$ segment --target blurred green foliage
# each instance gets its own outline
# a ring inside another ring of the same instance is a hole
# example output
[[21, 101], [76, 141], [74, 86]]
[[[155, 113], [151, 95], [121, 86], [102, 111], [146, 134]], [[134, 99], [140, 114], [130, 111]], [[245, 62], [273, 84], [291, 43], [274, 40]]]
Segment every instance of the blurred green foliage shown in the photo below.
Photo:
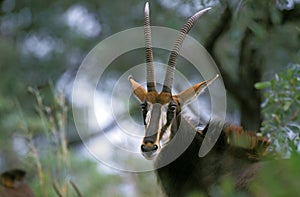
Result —
[[276, 74], [274, 79], [270, 80], [271, 81], [257, 83], [255, 86], [258, 89], [263, 89], [264, 93], [263, 95], [265, 100], [262, 104], [262, 111], [263, 119], [262, 126], [261, 130], [263, 134], [268, 136], [272, 141], [271, 149], [278, 154], [279, 152], [283, 156], [288, 156], [291, 152], [299, 150], [300, 146], [300, 64], [293, 64], [288, 67], [286, 71]]
[[[66, 134], [67, 124], [67, 118], [69, 109], [65, 102], [64, 96], [55, 92], [52, 88], [52, 99], [46, 102], [39, 90], [30, 86], [29, 91], [34, 97], [36, 101], [35, 107], [40, 125], [38, 126], [32, 127], [22, 115], [19, 120], [20, 130], [19, 137], [24, 139], [29, 148], [25, 155], [23, 155], [23, 167], [31, 172], [33, 189], [37, 196], [76, 196], [75, 187], [84, 195], [90, 195], [91, 191], [103, 196], [107, 195], [107, 190], [112, 185], [117, 185], [120, 181], [120, 177], [115, 175], [107, 175], [97, 172], [97, 163], [90, 161], [87, 159], [79, 159], [68, 150]], [[36, 173], [35, 177], [32, 173]]]
[[270, 161], [265, 161], [262, 169], [258, 175], [252, 186], [252, 190], [253, 190], [256, 196], [276, 197], [287, 196], [299, 196], [300, 176], [299, 164], [300, 162], [300, 155], [298, 152], [292, 151], [288, 159], [281, 159]]

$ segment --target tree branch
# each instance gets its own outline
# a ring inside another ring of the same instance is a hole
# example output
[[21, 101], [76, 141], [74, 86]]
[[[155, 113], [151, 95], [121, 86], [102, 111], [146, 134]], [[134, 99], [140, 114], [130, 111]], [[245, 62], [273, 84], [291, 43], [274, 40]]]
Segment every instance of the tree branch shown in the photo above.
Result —
[[206, 50], [208, 51], [214, 60], [218, 67], [221, 73], [224, 80], [224, 83], [227, 90], [234, 95], [238, 97], [239, 95], [236, 91], [238, 88], [237, 83], [233, 81], [229, 74], [227, 72], [222, 65], [221, 61], [219, 59], [216, 55], [214, 49], [216, 44], [218, 40], [222, 35], [222, 34], [228, 30], [230, 26], [230, 22], [232, 18], [232, 14], [228, 4], [226, 4], [226, 7], [220, 18], [219, 22], [214, 29], [210, 34], [210, 35], [207, 39], [205, 45]]

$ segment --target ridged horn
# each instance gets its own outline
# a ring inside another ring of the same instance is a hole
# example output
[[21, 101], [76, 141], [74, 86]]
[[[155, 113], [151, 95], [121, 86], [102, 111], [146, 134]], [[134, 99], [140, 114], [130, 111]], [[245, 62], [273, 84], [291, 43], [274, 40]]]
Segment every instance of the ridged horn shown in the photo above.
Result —
[[174, 76], [175, 71], [176, 67], [176, 61], [178, 56], [184, 40], [186, 36], [193, 26], [196, 20], [202, 15], [206, 12], [211, 9], [210, 7], [208, 8], [206, 8], [198, 12], [188, 19], [188, 20], [183, 26], [181, 29], [179, 34], [176, 40], [173, 48], [169, 57], [167, 70], [165, 76], [162, 92], [166, 92], [171, 93]]
[[144, 15], [145, 13], [144, 22], [144, 28], [145, 46], [145, 56], [147, 68], [147, 92], [156, 91], [154, 68], [153, 61], [153, 56], [151, 40], [150, 18], [149, 4], [150, 3], [146, 2], [145, 6]]

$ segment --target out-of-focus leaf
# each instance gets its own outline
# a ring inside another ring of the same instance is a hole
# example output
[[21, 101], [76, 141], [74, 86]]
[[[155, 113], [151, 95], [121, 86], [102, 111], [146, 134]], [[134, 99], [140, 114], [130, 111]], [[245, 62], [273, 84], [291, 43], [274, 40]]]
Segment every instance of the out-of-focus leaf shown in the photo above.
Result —
[[283, 107], [284, 112], [285, 111], [289, 110], [290, 106], [291, 106], [292, 102], [286, 102]]
[[259, 82], [255, 84], [255, 88], [258, 89], [263, 89], [267, 88], [271, 86], [271, 82], [267, 81], [265, 82]]

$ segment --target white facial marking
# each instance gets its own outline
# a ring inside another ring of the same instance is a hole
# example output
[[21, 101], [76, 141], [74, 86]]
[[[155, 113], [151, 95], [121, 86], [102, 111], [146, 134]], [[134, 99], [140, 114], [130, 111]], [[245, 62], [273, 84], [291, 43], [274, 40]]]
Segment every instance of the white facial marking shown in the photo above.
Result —
[[[153, 104], [149, 103], [148, 104], [149, 108], [148, 109], [148, 113], [147, 111], [145, 122], [146, 120], [146, 136], [150, 136], [156, 134], [157, 132], [157, 137], [159, 137], [162, 128], [167, 122], [167, 116], [168, 104], [162, 105], [158, 103]], [[158, 139], [158, 141], [160, 140], [162, 139]], [[169, 129], [170, 128], [166, 129], [169, 130]]]
[[151, 116], [151, 112], [153, 109], [153, 105], [151, 103], [147, 103], [147, 106], [149, 106], [147, 110], [148, 110], [146, 116], [145, 120], [146, 124], [146, 127], [147, 129], [150, 123]]
[[146, 136], [150, 136], [154, 135], [159, 132], [160, 126], [161, 108], [161, 104], [157, 103], [156, 103], [152, 105], [152, 108], [149, 108], [146, 119], [150, 119], [146, 121], [147, 123], [146, 132]]

